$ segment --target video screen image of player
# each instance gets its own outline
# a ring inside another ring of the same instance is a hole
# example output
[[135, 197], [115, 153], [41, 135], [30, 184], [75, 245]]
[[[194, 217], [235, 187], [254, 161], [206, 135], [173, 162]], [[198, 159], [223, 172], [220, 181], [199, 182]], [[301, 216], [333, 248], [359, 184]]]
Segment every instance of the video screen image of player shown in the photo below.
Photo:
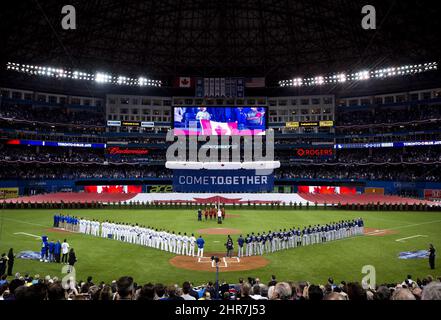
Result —
[[174, 116], [174, 130], [175, 135], [264, 135], [266, 127], [266, 108], [262, 107], [175, 107], [173, 112]]

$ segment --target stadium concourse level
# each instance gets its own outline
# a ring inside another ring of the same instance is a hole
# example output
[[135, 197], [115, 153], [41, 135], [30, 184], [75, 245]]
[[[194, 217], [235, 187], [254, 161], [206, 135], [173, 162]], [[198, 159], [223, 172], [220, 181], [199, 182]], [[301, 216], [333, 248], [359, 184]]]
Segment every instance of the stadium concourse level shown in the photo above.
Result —
[[413, 279], [411, 274], [404, 277], [402, 282], [394, 283], [385, 283], [365, 290], [360, 283], [342, 280], [338, 282], [331, 277], [323, 283], [311, 283], [307, 281], [281, 281], [274, 275], [265, 279], [256, 278], [251, 276], [246, 279], [238, 279], [237, 283], [220, 282], [218, 290], [212, 281], [199, 286], [194, 286], [188, 281], [183, 282], [182, 285], [175, 283], [165, 285], [161, 283], [138, 283], [130, 276], [121, 277], [109, 283], [99, 281], [99, 274], [96, 280], [91, 276], [76, 283], [71, 283], [65, 288], [58, 277], [23, 274], [17, 273], [9, 278], [5, 275], [0, 278], [0, 300], [38, 301], [49, 300], [93, 300], [97, 301], [122, 300], [237, 300], [245, 301], [264, 300], [290, 300], [299, 301], [344, 300], [358, 301], [375, 300], [381, 301], [392, 300], [441, 300], [441, 277], [437, 279], [430, 275], [422, 279]]
[[[337, 106], [336, 121], [337, 126], [347, 126], [377, 124], [410, 123], [432, 119], [441, 119], [441, 109], [438, 103], [429, 103], [422, 101], [417, 101], [410, 107], [404, 103], [402, 107], [393, 106], [389, 107], [382, 105], [373, 105], [367, 106], [361, 111]], [[78, 110], [58, 105], [53, 105], [45, 107], [37, 103], [35, 107], [33, 101], [17, 104], [9, 100], [5, 100], [1, 102], [0, 117], [19, 120], [46, 122], [50, 119], [50, 123], [55, 124], [69, 124], [82, 125], [105, 126], [105, 121], [104, 112], [98, 106], [95, 111], [86, 110], [86, 106]]]
[[35, 108], [31, 105], [12, 105], [7, 103], [3, 103], [0, 110], [0, 116], [4, 118], [19, 120], [34, 121], [45, 123], [58, 124], [83, 125], [90, 126], [105, 126], [105, 119], [103, 111], [98, 110], [94, 112], [84, 110], [84, 108], [76, 112], [72, 109], [60, 107], [43, 107]]
[[[412, 122], [433, 119], [441, 119], [441, 107], [437, 104], [430, 104], [421, 104], [413, 105], [409, 108], [383, 108], [375, 110], [370, 108], [362, 111], [340, 112], [337, 113], [337, 126], [347, 126], [375, 124], [388, 124]], [[344, 111], [345, 107], [341, 107], [339, 111]]]
[[2, 166], [2, 170], [0, 173], [0, 179], [84, 179], [88, 178], [101, 179], [121, 179], [130, 178], [134, 179], [141, 178], [172, 178], [172, 172], [162, 166], [154, 166], [126, 165], [110, 166], [87, 164], [66, 167], [65, 165], [59, 164], [34, 164], [32, 172], [30, 169], [31, 164], [19, 163], [11, 164], [9, 162], [7, 166]]
[[[303, 179], [313, 180], [318, 179], [349, 180], [374, 180], [397, 181], [407, 181], [411, 182], [422, 181], [431, 182], [441, 181], [441, 165], [437, 164], [433, 164], [425, 166], [419, 163], [411, 164], [392, 165], [388, 164], [378, 165], [367, 165], [359, 166], [354, 164], [330, 165], [294, 164], [290, 166], [285, 166], [275, 171], [275, 179]], [[170, 179], [172, 175], [171, 171], [161, 166], [153, 166], [125, 164], [114, 165], [92, 164], [88, 163], [78, 164], [74, 166], [66, 166], [60, 163], [12, 163], [4, 160], [0, 162], [1, 169], [0, 172], [0, 179], [76, 179], [99, 178], [99, 179], [150, 178], [154, 177], [159, 178]]]
[[[132, 159], [123, 157], [120, 159], [106, 159], [105, 154], [103, 150], [91, 150], [79, 148], [72, 148], [72, 150], [60, 149], [53, 147], [32, 147], [12, 146], [8, 145], [0, 150], [0, 156], [3, 161], [45, 162], [96, 162], [101, 163], [105, 161], [110, 161], [128, 163], [139, 163], [139, 159]], [[373, 150], [338, 150], [335, 159], [317, 159], [316, 163], [347, 164], [384, 164], [389, 163], [393, 164], [410, 163], [441, 163], [441, 154], [431, 147], [420, 147], [416, 149], [409, 149], [403, 150], [399, 149]], [[165, 150], [155, 150], [145, 157], [150, 160], [165, 161]], [[289, 161], [293, 154], [293, 151], [278, 151], [275, 156], [278, 161]]]
[[[103, 150], [95, 150], [79, 148], [29, 147], [21, 146], [3, 145], [0, 149], [1, 179], [11, 179], [18, 178], [27, 179], [56, 177], [63, 179], [88, 178], [136, 178], [151, 177], [154, 173], [158, 177], [171, 178], [171, 171], [164, 168], [149, 168], [150, 165], [163, 165], [165, 161], [165, 150], [153, 150], [145, 156], [132, 158], [127, 156], [108, 157]], [[441, 153], [434, 147], [419, 147], [406, 149], [368, 150], [359, 149], [343, 150], [338, 150], [335, 158], [310, 161], [306, 163], [289, 161], [293, 151], [276, 151], [276, 160], [281, 161], [282, 167], [275, 172], [275, 178], [292, 179], [355, 179], [409, 181], [441, 181]], [[75, 164], [76, 166], [63, 166], [64, 163]]]

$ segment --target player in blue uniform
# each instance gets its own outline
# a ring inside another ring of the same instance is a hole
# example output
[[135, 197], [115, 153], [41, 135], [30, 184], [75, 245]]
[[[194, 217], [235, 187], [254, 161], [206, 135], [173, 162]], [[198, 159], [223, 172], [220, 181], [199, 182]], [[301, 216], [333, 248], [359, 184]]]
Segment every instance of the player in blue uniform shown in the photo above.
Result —
[[257, 238], [255, 234], [254, 235], [254, 231], [251, 236], [252, 240], [251, 253], [250, 255], [255, 255], [257, 251]]
[[245, 239], [246, 251], [245, 255], [247, 256], [250, 256], [251, 248], [251, 238], [249, 234], [248, 233]]
[[243, 253], [243, 248], [245, 241], [245, 239], [241, 236], [243, 235], [240, 235], [237, 241], [238, 245], [238, 258], [243, 257], [244, 251]]
[[196, 243], [198, 247], [197, 256], [199, 257], [203, 257], [204, 247], [205, 242], [203, 238], [201, 237], [203, 236], [199, 236], [199, 237], [196, 241]]

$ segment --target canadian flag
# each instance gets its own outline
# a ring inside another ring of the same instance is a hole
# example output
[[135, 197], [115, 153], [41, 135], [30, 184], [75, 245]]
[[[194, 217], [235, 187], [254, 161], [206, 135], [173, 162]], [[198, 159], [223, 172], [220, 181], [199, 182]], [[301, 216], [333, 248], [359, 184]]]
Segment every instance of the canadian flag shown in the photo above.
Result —
[[191, 77], [179, 77], [179, 87], [184, 88], [190, 88], [192, 85], [192, 81]]
[[200, 120], [203, 135], [217, 135], [219, 136], [230, 135], [234, 134], [237, 130], [237, 123], [225, 123], [212, 121], [202, 119], [204, 120]]

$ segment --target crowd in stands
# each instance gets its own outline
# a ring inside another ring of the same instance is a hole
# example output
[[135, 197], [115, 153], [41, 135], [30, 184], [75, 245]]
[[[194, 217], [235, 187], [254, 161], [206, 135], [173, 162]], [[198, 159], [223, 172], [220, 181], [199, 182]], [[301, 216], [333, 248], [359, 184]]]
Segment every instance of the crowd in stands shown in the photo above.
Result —
[[359, 283], [342, 281], [338, 284], [330, 277], [325, 284], [315, 284], [304, 281], [278, 281], [274, 274], [268, 282], [257, 278], [239, 279], [238, 283], [231, 284], [221, 280], [217, 286], [213, 281], [195, 288], [190, 282], [186, 281], [181, 285], [175, 284], [165, 285], [161, 283], [137, 283], [131, 276], [124, 276], [109, 283], [97, 282], [90, 276], [85, 280], [80, 280], [77, 284], [70, 280], [64, 282], [57, 277], [47, 276], [43, 277], [17, 273], [12, 278], [2, 277], [0, 281], [0, 300], [21, 300], [25, 301], [60, 300], [163, 300], [239, 300], [245, 302], [249, 302], [257, 300], [287, 300], [298, 301], [341, 300], [359, 301], [374, 300], [384, 301], [391, 300], [441, 300], [441, 278], [435, 279], [430, 275], [423, 279], [413, 280], [410, 274], [402, 282], [396, 283], [382, 284], [374, 288], [363, 286]]
[[427, 166], [419, 165], [369, 165], [365, 166], [349, 165], [321, 166], [306, 165], [286, 167], [276, 170], [275, 177], [286, 179], [316, 179], [363, 180], [407, 181], [412, 182], [419, 181], [434, 182], [441, 181], [441, 165], [436, 164]]
[[422, 162], [427, 163], [441, 162], [441, 149], [438, 147], [410, 147], [406, 149], [382, 148], [384, 149], [344, 149], [335, 151], [335, 156], [300, 157], [294, 151], [276, 151], [276, 159], [282, 162], [288, 162], [288, 161], [317, 163], [336, 164], [351, 164], [355, 165], [375, 163], [391, 163], [395, 164], [406, 163], [418, 163]]
[[40, 152], [36, 152], [34, 148], [19, 147], [15, 148], [9, 147], [7, 148], [0, 149], [0, 159], [7, 161], [15, 161], [38, 162], [59, 162], [63, 163], [76, 162], [104, 162], [105, 160], [103, 153], [96, 152], [88, 149], [87, 150], [75, 149], [73, 148], [69, 153], [69, 150], [64, 148], [44, 148], [40, 149]]
[[29, 179], [87, 179], [91, 178], [98, 179], [118, 179], [157, 178], [171, 178], [171, 171], [165, 169], [163, 165], [159, 166], [123, 165], [106, 166], [104, 165], [83, 165], [67, 166], [60, 164], [9, 164], [5, 165], [0, 163], [0, 179], [14, 178]]
[[91, 134], [78, 134], [54, 132], [46, 132], [21, 130], [6, 130], [0, 127], [0, 133], [3, 138], [8, 139], [36, 140], [51, 141], [72, 142], [95, 143], [107, 143], [105, 137]]
[[406, 136], [403, 134], [408, 134], [407, 139], [415, 139], [414, 135], [408, 133], [417, 132], [428, 131], [439, 132], [441, 118], [440, 120], [431, 122], [432, 121], [427, 121], [419, 123], [411, 123], [395, 125], [393, 124], [379, 124], [373, 125], [359, 126], [337, 127], [335, 130], [337, 138], [344, 136], [370, 135], [377, 134], [381, 134], [383, 135], [388, 134], [387, 136], [383, 136], [383, 138], [392, 137], [400, 135], [400, 139], [406, 139]]
[[43, 122], [66, 124], [68, 124], [98, 126], [105, 126], [104, 112], [100, 112], [86, 111], [83, 109], [76, 111], [76, 112], [70, 109], [62, 107], [34, 107], [30, 105], [14, 105], [3, 103], [0, 108], [0, 116], [7, 118]]
[[341, 112], [337, 112], [337, 125], [339, 126], [356, 125], [377, 124], [386, 123], [384, 124], [404, 122], [410, 122], [431, 119], [441, 119], [441, 109], [439, 105], [412, 105], [412, 107], [404, 109], [402, 108], [384, 108], [376, 110], [370, 109], [361, 111]]
[[[67, 124], [60, 124], [37, 122], [33, 122], [25, 120], [12, 120], [0, 117], [0, 125], [2, 129], [7, 130], [12, 134], [15, 130], [18, 135], [20, 131], [28, 132], [32, 132], [40, 134], [74, 134], [88, 137], [92, 135], [96, 136], [100, 136], [104, 134], [106, 130], [106, 127], [97, 127]], [[11, 138], [15, 138], [13, 135]]]
[[391, 163], [414, 162], [434, 162], [441, 161], [441, 151], [437, 148], [432, 148], [412, 147], [414, 148], [400, 149], [394, 149], [390, 148], [370, 150], [368, 149], [339, 151], [335, 159], [330, 160], [329, 162], [348, 163], [360, 164], [369, 163], [384, 163], [386, 162]]
[[[114, 154], [106, 153], [104, 149], [78, 148], [69, 148], [40, 147], [40, 149], [21, 146], [19, 147], [7, 146], [0, 149], [0, 159], [10, 161], [18, 160], [25, 161], [48, 162], [46, 161], [59, 162], [102, 162], [106, 161], [115, 162], [134, 163], [153, 160], [158, 161], [165, 161], [165, 149], [148, 149], [146, 154], [137, 155], [125, 154]], [[423, 162], [432, 163], [441, 161], [441, 154], [437, 147], [411, 147], [413, 148], [401, 149], [386, 148], [384, 149], [354, 149], [338, 150], [335, 157], [331, 157], [299, 158], [293, 151], [282, 151], [276, 152], [275, 158], [281, 162], [305, 160], [306, 162], [325, 163], [358, 164], [381, 163], [414, 163]]]
[[[275, 179], [322, 179], [355, 180], [359, 179], [368, 180], [403, 181], [413, 182], [418, 181], [434, 182], [441, 181], [441, 165], [437, 164], [424, 166], [419, 164], [411, 165], [368, 165], [364, 166], [350, 165], [306, 165], [301, 165], [285, 166], [275, 171]], [[0, 179], [12, 179], [16, 178], [27, 179], [128, 179], [155, 178], [166, 178], [168, 179], [172, 177], [172, 171], [165, 169], [163, 165], [156, 166], [128, 165], [83, 165], [67, 166], [60, 164], [13, 164], [9, 163], [5, 164], [0, 162]]]

